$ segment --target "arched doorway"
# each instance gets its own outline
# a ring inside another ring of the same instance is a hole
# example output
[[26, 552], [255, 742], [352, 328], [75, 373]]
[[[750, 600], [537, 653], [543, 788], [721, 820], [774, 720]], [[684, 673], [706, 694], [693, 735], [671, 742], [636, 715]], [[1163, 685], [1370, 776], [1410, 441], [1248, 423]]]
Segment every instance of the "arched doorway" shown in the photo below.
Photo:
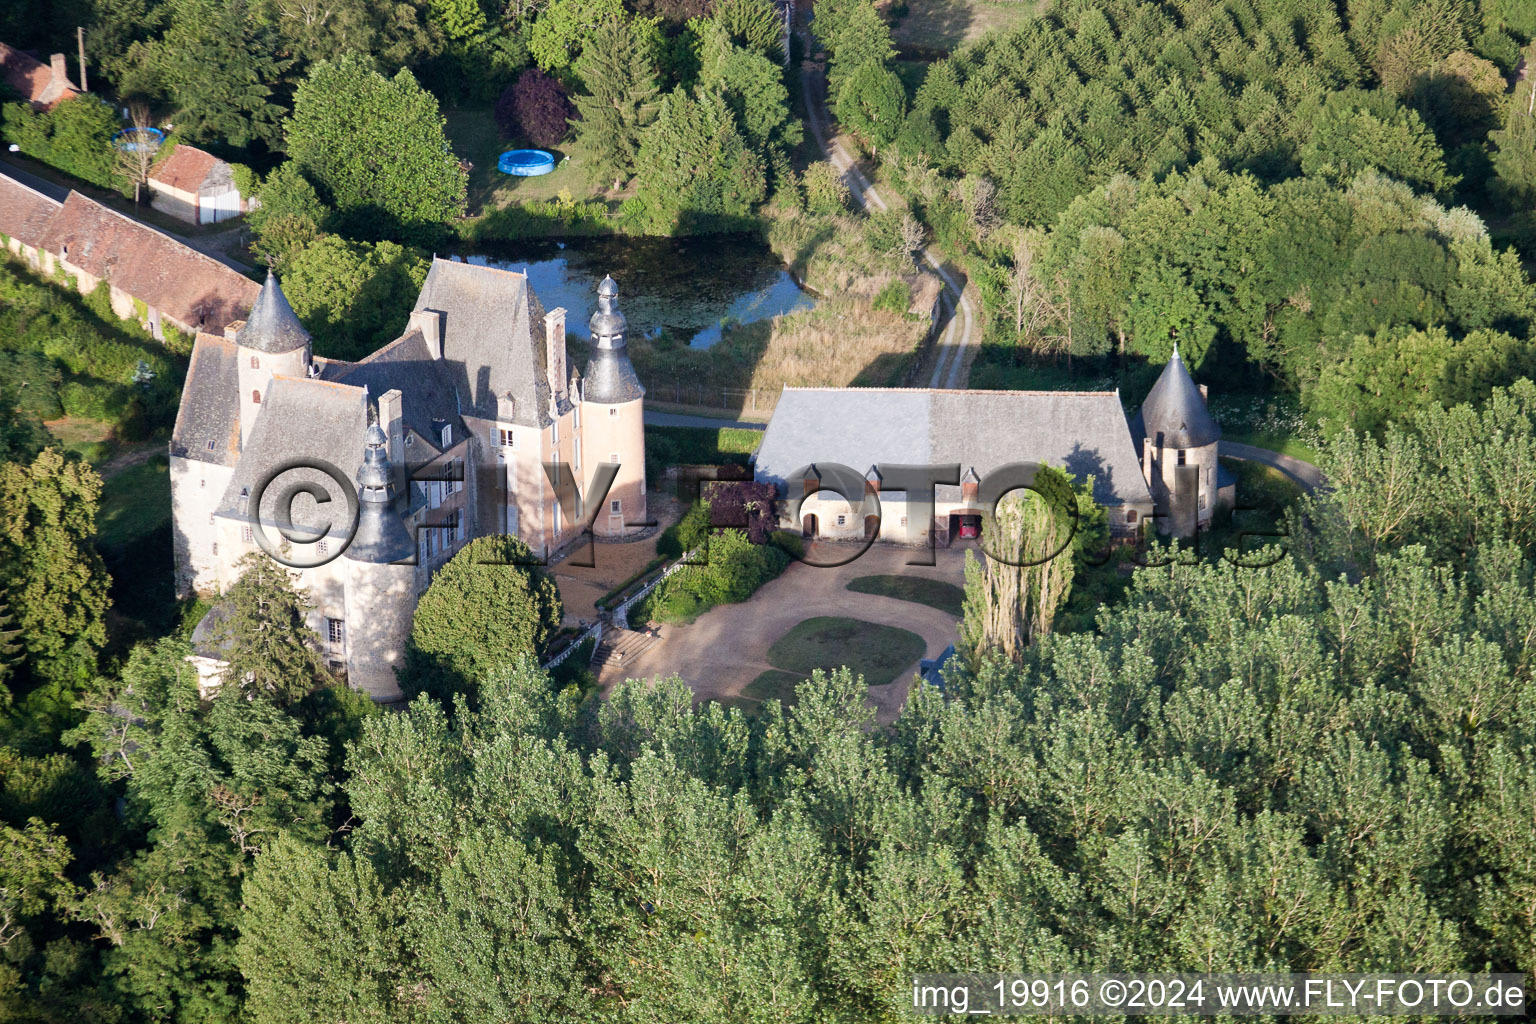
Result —
[[876, 539], [878, 533], [880, 521], [880, 517], [873, 514], [865, 515], [864, 524], [864, 537], [867, 541]]
[[812, 513], [808, 513], [803, 517], [802, 524], [802, 531], [803, 537], [810, 538], [816, 538], [818, 531], [818, 522], [816, 514]]

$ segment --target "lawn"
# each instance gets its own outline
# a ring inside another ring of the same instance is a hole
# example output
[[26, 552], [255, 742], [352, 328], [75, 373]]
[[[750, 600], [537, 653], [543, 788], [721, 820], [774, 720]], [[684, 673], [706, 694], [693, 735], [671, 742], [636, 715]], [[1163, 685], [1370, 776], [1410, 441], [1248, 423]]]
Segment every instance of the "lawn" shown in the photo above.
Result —
[[446, 111], [447, 131], [455, 155], [472, 163], [468, 185], [468, 212], [472, 216], [511, 204], [556, 199], [564, 189], [576, 200], [598, 197], [600, 192], [582, 171], [576, 158], [564, 162], [567, 152], [559, 149], [553, 150], [557, 163], [556, 169], [549, 174], [530, 178], [520, 178], [501, 173], [496, 167], [499, 154], [517, 146], [502, 139], [496, 126], [492, 106], [462, 106]]
[[994, 30], [1011, 31], [1034, 19], [1042, 5], [1032, 0], [1021, 2], [993, 2], [989, 0], [907, 0], [907, 13], [896, 22], [892, 36], [898, 48], [921, 52], [947, 53]]
[[[769, 664], [789, 675], [808, 676], [816, 669], [829, 670], [844, 665], [868, 686], [886, 685], [896, 679], [897, 674], [920, 659], [925, 651], [924, 639], [911, 631], [846, 617], [817, 616], [800, 622], [770, 647], [767, 658]], [[783, 685], [780, 676], [766, 681], [761, 676], [750, 685], [763, 684], [764, 689]]]
[[46, 427], [62, 449], [76, 453], [87, 462], [97, 465], [107, 460], [113, 453], [115, 445], [112, 435], [113, 425], [103, 421], [67, 416], [44, 423]]
[[853, 579], [846, 585], [846, 589], [854, 592], [880, 595], [929, 606], [957, 617], [962, 614], [964, 592], [962, 588], [949, 582], [921, 577], [893, 575], [872, 575]]
[[694, 464], [712, 464], [733, 463], [744, 465], [763, 437], [763, 431], [741, 428], [706, 428], [649, 426], [645, 430], [646, 455], [648, 460], [663, 466]]
[[160, 455], [140, 464], [127, 467], [105, 479], [97, 519], [97, 544], [112, 578], [111, 592], [112, 608], [108, 615], [109, 651], [121, 652], [139, 640], [166, 634], [176, 626], [180, 610], [173, 591], [172, 565], [173, 559], [170, 482], [167, 457]]
[[743, 688], [743, 697], [759, 703], [776, 698], [787, 707], [794, 703], [796, 686], [807, 677], [798, 674], [778, 669], [768, 669]]
[[167, 456], [161, 455], [141, 464], [126, 468], [105, 480], [97, 521], [97, 541], [102, 550], [124, 550], [142, 541], [160, 528], [169, 524], [171, 516], [171, 496]]

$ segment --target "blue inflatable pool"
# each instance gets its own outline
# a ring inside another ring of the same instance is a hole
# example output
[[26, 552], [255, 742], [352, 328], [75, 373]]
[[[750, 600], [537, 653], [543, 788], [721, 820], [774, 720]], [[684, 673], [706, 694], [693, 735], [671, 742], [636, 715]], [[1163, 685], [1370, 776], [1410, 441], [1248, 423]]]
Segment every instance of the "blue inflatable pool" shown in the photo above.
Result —
[[[164, 141], [165, 133], [158, 129], [146, 127], [124, 129], [112, 135], [112, 142], [124, 151], [133, 152], [137, 151], [141, 145], [150, 145], [157, 148]], [[141, 135], [147, 137], [141, 139]]]
[[503, 173], [516, 176], [536, 176], [549, 173], [555, 168], [555, 160], [550, 152], [539, 150], [514, 150], [505, 152], [499, 157], [498, 168]]

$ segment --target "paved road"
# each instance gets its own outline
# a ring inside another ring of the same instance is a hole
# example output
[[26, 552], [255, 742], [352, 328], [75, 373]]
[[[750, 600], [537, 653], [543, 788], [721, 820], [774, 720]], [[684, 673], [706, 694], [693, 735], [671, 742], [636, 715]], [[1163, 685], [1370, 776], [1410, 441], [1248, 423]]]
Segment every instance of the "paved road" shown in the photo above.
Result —
[[[70, 190], [66, 187], [38, 176], [7, 160], [0, 160], [0, 172], [43, 194], [61, 202], [65, 200]], [[235, 261], [208, 240], [180, 235], [140, 220], [145, 225], [195, 250], [211, 257], [242, 274], [250, 275], [252, 267]]]
[[644, 414], [644, 424], [652, 426], [673, 427], [720, 428], [736, 428], [762, 431], [766, 428], [767, 423], [725, 419], [699, 415], [680, 414], [646, 410]]
[[1326, 478], [1319, 468], [1306, 461], [1274, 451], [1232, 441], [1223, 440], [1218, 443], [1218, 455], [1222, 456], [1261, 463], [1279, 470], [1294, 480], [1306, 490], [1311, 491], [1326, 485]]
[[[974, 357], [973, 340], [974, 309], [969, 298], [931, 251], [925, 249], [921, 257], [942, 279], [947, 289], [943, 298], [950, 314], [948, 324], [936, 349], [935, 366], [928, 386], [936, 388], [965, 388], [970, 360]], [[884, 211], [890, 209], [846, 150], [829, 132], [830, 116], [826, 106], [824, 73], [807, 61], [802, 64], [801, 82], [806, 104], [807, 120], [813, 136], [831, 164], [842, 173], [858, 205]], [[799, 31], [807, 53], [813, 52], [815, 45], [808, 28], [801, 26]]]

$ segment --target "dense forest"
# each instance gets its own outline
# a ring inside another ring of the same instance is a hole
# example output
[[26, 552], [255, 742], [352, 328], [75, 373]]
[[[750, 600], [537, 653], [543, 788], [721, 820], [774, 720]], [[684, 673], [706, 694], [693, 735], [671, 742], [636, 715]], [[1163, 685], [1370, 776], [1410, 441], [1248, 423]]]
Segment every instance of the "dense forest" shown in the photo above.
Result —
[[[40, 424], [62, 412], [103, 419], [126, 437], [161, 431], [174, 406], [175, 355], [8, 263], [0, 288], [0, 1019], [84, 1024], [330, 1021], [865, 1021], [897, 1019], [911, 973], [938, 970], [1536, 971], [1536, 372], [1529, 258], [1536, 253], [1536, 79], [1527, 76], [1536, 6], [1520, 0], [1053, 0], [1023, 29], [986, 36], [937, 61], [898, 53], [888, 25], [901, 11], [860, 0], [821, 0], [811, 25], [828, 63], [829, 106], [903, 210], [864, 218], [826, 164], [808, 159], [783, 36], [768, 0], [331, 0], [11, 0], [0, 4], [0, 40], [66, 51], [83, 24], [94, 86], [154, 107], [186, 138], [238, 161], [264, 203], [250, 227], [327, 353], [356, 357], [399, 326], [437, 239], [533, 228], [553, 208], [573, 230], [714, 231], [752, 226], [794, 248], [857, 244], [898, 263], [930, 241], [977, 289], [987, 335], [974, 386], [1030, 386], [1161, 364], [1176, 341], [1203, 381], [1295, 398], [1308, 413], [1331, 487], [1291, 507], [1282, 540], [1246, 567], [1167, 550], [1082, 609], [1007, 643], [971, 627], [990, 599], [970, 581], [965, 651], [938, 688], [918, 685], [894, 726], [876, 726], [857, 678], [823, 673], [757, 713], [694, 702], [682, 681], [622, 685], [600, 701], [577, 672], [542, 672], [535, 657], [560, 619], [551, 583], [532, 569], [488, 579], [459, 562], [422, 599], [407, 708], [383, 711], [331, 680], [302, 622], [307, 598], [279, 568], [259, 562], [229, 594], [222, 638], [241, 682], [202, 698], [186, 655], [204, 604], [134, 607], [100, 553], [102, 478]], [[467, 229], [468, 173], [452, 152], [443, 111], [491, 105], [503, 139], [579, 148], [602, 198], [498, 211]], [[72, 141], [113, 124], [88, 108], [51, 123], [8, 105], [6, 128], [65, 161]], [[495, 610], [466, 631], [452, 610], [474, 600]]]

